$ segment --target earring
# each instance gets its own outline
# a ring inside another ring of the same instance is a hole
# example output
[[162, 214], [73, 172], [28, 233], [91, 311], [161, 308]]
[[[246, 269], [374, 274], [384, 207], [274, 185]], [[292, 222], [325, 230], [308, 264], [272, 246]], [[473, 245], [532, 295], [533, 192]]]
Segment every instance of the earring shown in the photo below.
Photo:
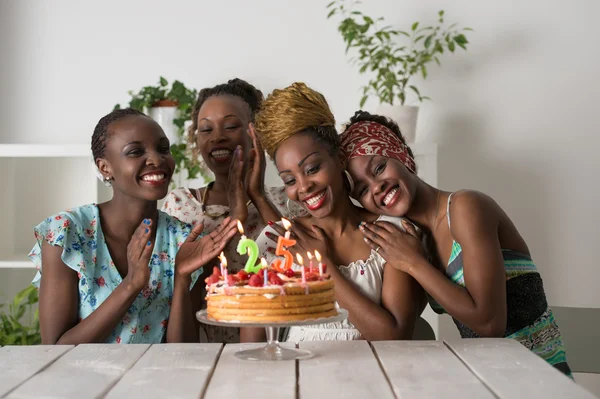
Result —
[[111, 177], [107, 177], [102, 180], [105, 185], [105, 186], [110, 187], [112, 186], [111, 180], [114, 180]]
[[354, 183], [353, 179], [347, 170], [344, 169], [344, 174], [346, 178], [348, 185], [349, 191], [352, 192], [354, 191]]
[[[301, 216], [305, 216], [309, 213], [305, 212], [301, 214], [296, 214], [295, 211], [290, 208], [290, 200], [291, 199], [287, 198], [286, 202], [286, 206], [289, 216], [293, 219]], [[301, 210], [305, 210], [302, 208], [301, 208], [297, 205], [295, 205], [295, 208], [300, 208]]]

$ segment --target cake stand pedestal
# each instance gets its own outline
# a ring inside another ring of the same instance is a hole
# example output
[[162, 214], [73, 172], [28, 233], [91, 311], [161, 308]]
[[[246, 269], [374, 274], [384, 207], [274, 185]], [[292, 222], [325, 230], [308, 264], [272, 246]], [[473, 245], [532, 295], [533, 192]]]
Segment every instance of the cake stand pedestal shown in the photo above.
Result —
[[200, 310], [196, 315], [199, 322], [206, 324], [227, 327], [265, 327], [267, 338], [267, 342], [265, 346], [253, 349], [241, 350], [235, 353], [236, 357], [243, 360], [260, 361], [280, 361], [285, 360], [308, 359], [315, 355], [310, 351], [301, 349], [285, 348], [281, 346], [278, 340], [280, 328], [296, 326], [321, 324], [342, 321], [348, 317], [348, 312], [343, 309], [338, 309], [338, 314], [332, 317], [276, 323], [264, 323], [258, 322], [250, 323], [235, 321], [217, 321], [208, 317], [206, 310]]

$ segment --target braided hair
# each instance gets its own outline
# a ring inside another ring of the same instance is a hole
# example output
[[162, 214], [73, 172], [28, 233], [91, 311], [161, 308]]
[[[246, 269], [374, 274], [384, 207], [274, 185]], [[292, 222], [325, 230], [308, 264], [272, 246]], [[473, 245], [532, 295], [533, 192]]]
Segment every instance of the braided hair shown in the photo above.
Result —
[[134, 115], [147, 117], [145, 114], [137, 110], [130, 108], [123, 109], [114, 110], [99, 120], [94, 130], [91, 141], [91, 148], [94, 160], [95, 161], [99, 158], [104, 157], [106, 145], [109, 136], [108, 129], [111, 123], [115, 122], [128, 116]]
[[396, 134], [401, 141], [406, 147], [407, 150], [410, 157], [414, 159], [414, 155], [412, 149], [408, 145], [405, 138], [403, 136], [397, 123], [393, 120], [384, 116], [370, 113], [362, 110], [357, 110], [346, 125], [342, 134], [344, 134], [349, 127], [356, 123], [361, 122], [373, 122], [377, 123], [386, 127]]
[[244, 80], [238, 78], [234, 78], [225, 83], [209, 88], [205, 88], [200, 91], [196, 102], [192, 111], [191, 118], [192, 123], [188, 131], [188, 143], [193, 153], [194, 159], [198, 159], [200, 155], [197, 145], [198, 114], [205, 101], [211, 97], [218, 96], [225, 96], [227, 95], [237, 97], [246, 103], [249, 109], [251, 117], [251, 121], [254, 122], [255, 116], [263, 100], [263, 93], [254, 86]]
[[267, 152], [271, 159], [274, 159], [276, 151], [283, 141], [298, 133], [310, 134], [316, 141], [326, 146], [332, 155], [339, 151], [340, 145], [340, 140], [335, 127], [335, 119], [324, 96], [303, 83], [296, 82], [286, 88], [274, 90], [263, 103], [260, 110], [256, 116], [256, 131], [263, 147]]

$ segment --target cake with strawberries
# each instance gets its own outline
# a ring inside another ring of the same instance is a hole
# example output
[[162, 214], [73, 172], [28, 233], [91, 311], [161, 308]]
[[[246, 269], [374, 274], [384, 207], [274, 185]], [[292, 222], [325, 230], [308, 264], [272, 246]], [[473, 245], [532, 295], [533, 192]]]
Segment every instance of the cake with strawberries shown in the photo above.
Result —
[[329, 275], [322, 271], [315, 273], [305, 269], [304, 279], [301, 272], [290, 269], [284, 271], [264, 268], [260, 269], [258, 273], [247, 273], [244, 269], [235, 274], [228, 274], [224, 271], [225, 278], [218, 267], [214, 267], [213, 274], [205, 279], [206, 285], [207, 317], [214, 320], [247, 323], [272, 323], [307, 320], [333, 316], [337, 315], [334, 292], [334, 282]]

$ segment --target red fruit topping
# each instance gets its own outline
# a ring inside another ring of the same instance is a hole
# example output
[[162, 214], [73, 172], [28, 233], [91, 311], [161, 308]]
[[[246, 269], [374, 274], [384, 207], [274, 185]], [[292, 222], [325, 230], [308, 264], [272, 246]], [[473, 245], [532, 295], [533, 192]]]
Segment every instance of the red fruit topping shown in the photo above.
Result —
[[322, 264], [323, 273], [326, 273], [327, 271], [327, 266], [326, 264]]
[[213, 272], [212, 274], [216, 276], [221, 276], [220, 268], [216, 266], [213, 267]]
[[269, 275], [268, 276], [268, 280], [270, 284], [275, 285], [283, 285], [283, 282], [280, 277], [275, 274], [271, 274]]
[[237, 274], [238, 278], [241, 280], [247, 280], [249, 277], [248, 273], [244, 270], [242, 268]]
[[295, 272], [291, 269], [287, 269], [284, 274], [286, 276], [290, 278], [293, 278], [295, 276]]
[[262, 278], [264, 278], [265, 269], [263, 268], [261, 268], [258, 273], [257, 275]]
[[205, 279], [206, 284], [211, 285], [219, 282], [219, 276], [217, 276], [213, 274], [214, 275], [212, 275]]
[[249, 279], [248, 284], [249, 285], [253, 287], [262, 287], [263, 285], [263, 280], [260, 276], [256, 275], [254, 275]]
[[306, 274], [306, 281], [318, 281], [319, 279], [319, 275], [315, 273], [309, 273], [311, 272], [307, 273]]
[[234, 275], [228, 275], [227, 281], [228, 285], [232, 286], [236, 285], [236, 282], [240, 280]]

